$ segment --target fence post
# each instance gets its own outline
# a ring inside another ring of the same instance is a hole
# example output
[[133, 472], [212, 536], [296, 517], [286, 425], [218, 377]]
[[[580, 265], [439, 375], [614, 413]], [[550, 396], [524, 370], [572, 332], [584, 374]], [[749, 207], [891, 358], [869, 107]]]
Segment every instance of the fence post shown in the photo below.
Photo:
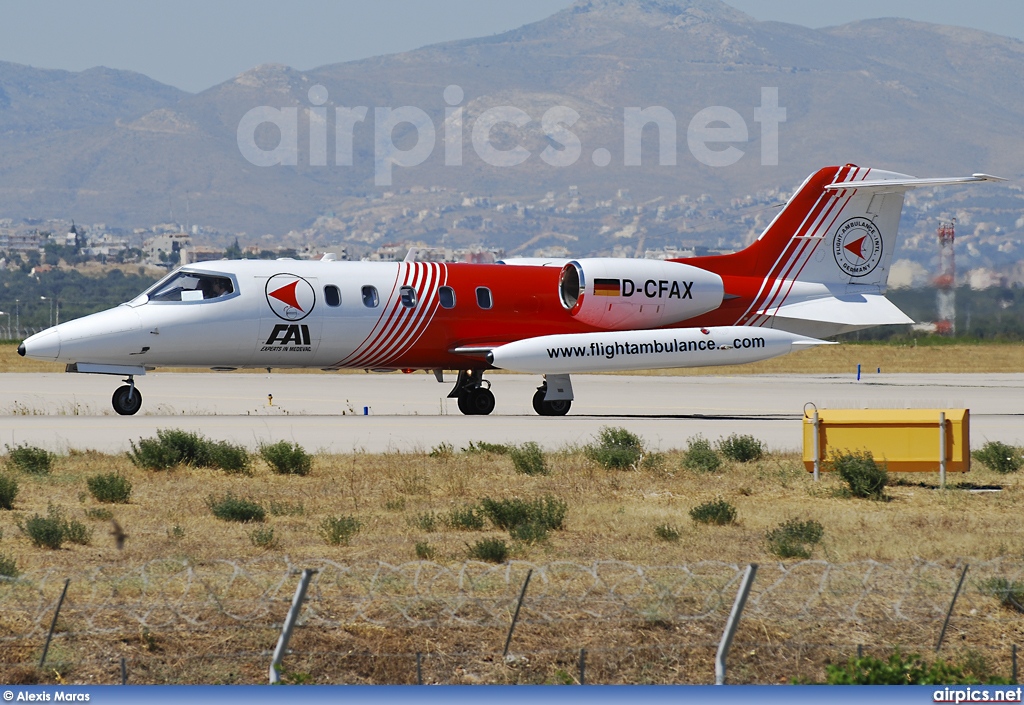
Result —
[[715, 685], [725, 685], [726, 671], [726, 659], [737, 627], [759, 565], [753, 563], [748, 565], [736, 597], [720, 643], [717, 651], [715, 663]]
[[813, 415], [813, 426], [814, 430], [813, 447], [814, 458], [813, 477], [815, 482], [820, 481], [820, 422], [818, 410], [816, 408]]
[[279, 669], [289, 641], [311, 578], [315, 571], [311, 569], [304, 569], [298, 586], [273, 655], [269, 670], [269, 684], [276, 684], [280, 682], [280, 676]]
[[121, 685], [127, 685], [127, 671], [126, 660], [123, 655], [120, 659]]
[[1011, 670], [1012, 680], [1015, 684], [1019, 684], [1018, 677], [1018, 668], [1017, 645], [1013, 643], [1011, 651], [1012, 671]]
[[513, 617], [504, 647], [503, 653], [503, 657], [507, 656], [513, 634], [528, 585], [532, 575], [532, 567], [528, 572], [521, 591]]
[[417, 651], [416, 656], [416, 663], [417, 685], [423, 685], [422, 670], [422, 653]]
[[[579, 679], [580, 685], [585, 685], [586, 652], [586, 648], [581, 648], [579, 659]], [[1016, 656], [1015, 645], [1014, 648], [1014, 665], [1016, 662]], [[1015, 666], [1014, 668], [1014, 674], [1016, 671]]]
[[956, 589], [943, 624], [935, 650], [939, 651], [943, 642], [946, 631], [959, 594], [961, 590], [967, 572], [970, 564], [965, 564]]
[[68, 577], [65, 582], [62, 593], [59, 599], [47, 636], [39, 665], [39, 669], [43, 668], [45, 661], [61, 608], [67, 592], [70, 580]]
[[947, 468], [946, 449], [946, 424], [945, 411], [939, 413], [939, 459], [940, 487], [945, 490], [946, 482], [946, 472]]

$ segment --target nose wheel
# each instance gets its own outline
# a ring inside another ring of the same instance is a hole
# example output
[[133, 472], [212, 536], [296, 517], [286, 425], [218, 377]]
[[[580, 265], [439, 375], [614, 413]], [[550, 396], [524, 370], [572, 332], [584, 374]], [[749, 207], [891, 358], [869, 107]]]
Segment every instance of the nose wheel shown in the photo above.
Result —
[[142, 404], [142, 395], [135, 387], [133, 378], [130, 377], [124, 381], [128, 383], [123, 386], [119, 387], [114, 393], [112, 397], [112, 405], [116, 413], [120, 415], [133, 415], [138, 412]]

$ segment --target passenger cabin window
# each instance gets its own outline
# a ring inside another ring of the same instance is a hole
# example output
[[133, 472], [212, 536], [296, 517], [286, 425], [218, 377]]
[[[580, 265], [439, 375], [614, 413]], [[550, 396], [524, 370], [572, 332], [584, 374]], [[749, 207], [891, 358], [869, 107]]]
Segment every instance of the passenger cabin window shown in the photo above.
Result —
[[378, 293], [376, 287], [372, 286], [362, 286], [362, 300], [365, 307], [372, 308], [378, 307], [379, 302]]
[[402, 286], [400, 290], [400, 299], [403, 306], [410, 309], [415, 308], [417, 301], [417, 297], [416, 290], [410, 286]]
[[324, 295], [327, 306], [332, 307], [338, 307], [341, 303], [341, 296], [340, 289], [336, 286], [332, 285], [324, 286]]
[[493, 303], [490, 289], [486, 287], [478, 287], [476, 290], [476, 295], [478, 306], [482, 309], [488, 309], [492, 308]]
[[439, 287], [439, 301], [442, 308], [451, 309], [455, 307], [456, 299], [454, 290], [450, 287], [446, 286]]
[[235, 291], [231, 278], [221, 276], [184, 272], [180, 272], [154, 290], [147, 298], [151, 301], [198, 301], [216, 299], [227, 296]]

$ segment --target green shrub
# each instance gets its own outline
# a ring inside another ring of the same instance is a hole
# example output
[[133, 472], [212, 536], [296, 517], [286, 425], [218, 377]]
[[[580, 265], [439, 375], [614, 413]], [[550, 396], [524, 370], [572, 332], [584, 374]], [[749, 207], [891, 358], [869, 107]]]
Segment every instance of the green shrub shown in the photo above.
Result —
[[770, 553], [782, 558], [809, 558], [814, 545], [818, 544], [823, 536], [824, 530], [822, 525], [814, 520], [801, 521], [797, 519], [792, 519], [785, 522], [778, 527], [766, 532], [766, 539]]
[[21, 444], [13, 448], [8, 445], [4, 446], [7, 450], [7, 464], [25, 473], [36, 475], [45, 475], [50, 473], [53, 463], [57, 456], [43, 449], [25, 444]]
[[681, 535], [680, 531], [675, 527], [666, 523], [657, 526], [655, 529], [655, 533], [657, 537], [663, 540], [671, 542], [676, 542], [680, 539]]
[[485, 498], [481, 501], [481, 510], [498, 529], [511, 530], [521, 525], [536, 524], [550, 530], [558, 530], [562, 528], [567, 510], [567, 503], [552, 496], [546, 496], [535, 500], [510, 499], [496, 500]]
[[625, 469], [637, 466], [643, 454], [643, 442], [640, 437], [621, 427], [603, 427], [599, 432], [598, 443], [587, 447], [586, 455], [607, 469]]
[[265, 510], [260, 504], [251, 500], [240, 498], [231, 493], [218, 498], [212, 495], [207, 498], [206, 503], [215, 517], [224, 521], [247, 522], [263, 522], [265, 518]]
[[1024, 463], [1021, 454], [1021, 450], [1012, 446], [996, 441], [989, 441], [980, 449], [973, 452], [972, 457], [994, 471], [1003, 474], [1017, 472]]
[[450, 510], [445, 522], [450, 528], [458, 530], [483, 530], [485, 523], [485, 517], [482, 510], [478, 506], [472, 505], [464, 505], [464, 506]]
[[425, 541], [415, 543], [415, 554], [419, 560], [432, 560], [435, 555], [434, 549]]
[[511, 453], [512, 446], [501, 444], [495, 444], [482, 441], [474, 442], [470, 441], [468, 447], [464, 448], [462, 452], [471, 453], [490, 453], [500, 455], [505, 455]]
[[884, 498], [884, 490], [888, 481], [888, 477], [886, 469], [877, 465], [869, 451], [865, 450], [859, 453], [841, 453], [834, 456], [831, 461], [834, 469], [847, 484], [853, 497], [880, 499]]
[[982, 592], [997, 598], [1003, 606], [1024, 613], [1024, 583], [1009, 580], [1003, 577], [993, 577], [982, 582], [979, 586]]
[[249, 453], [244, 447], [223, 441], [209, 442], [205, 466], [221, 469], [230, 474], [251, 474], [251, 459]]
[[702, 472], [713, 472], [721, 466], [721, 459], [718, 452], [712, 448], [711, 442], [699, 435], [688, 439], [688, 446], [683, 456], [682, 463], [683, 467], [687, 469]]
[[987, 683], [988, 684], [1010, 684], [1010, 680], [985, 674], [966, 674], [964, 667], [946, 663], [940, 659], [930, 664], [915, 653], [905, 657], [897, 650], [885, 661], [869, 656], [850, 658], [846, 664], [826, 664], [826, 683], [833, 685], [958, 685]]
[[510, 550], [508, 545], [504, 540], [493, 538], [479, 540], [473, 545], [469, 547], [469, 556], [486, 562], [503, 563], [507, 561]]
[[453, 445], [447, 442], [443, 442], [432, 448], [428, 455], [434, 458], [449, 459], [454, 453], [454, 449]]
[[59, 549], [65, 541], [85, 545], [90, 542], [92, 533], [84, 524], [75, 520], [69, 522], [60, 508], [50, 504], [47, 510], [47, 516], [43, 517], [37, 514], [23, 523], [18, 523], [19, 527], [37, 547], [55, 549]]
[[361, 529], [361, 523], [353, 517], [349, 516], [342, 516], [340, 517], [329, 517], [324, 519], [319, 526], [319, 533], [329, 545], [348, 545], [351, 539]]
[[536, 443], [531, 441], [517, 447], [513, 447], [510, 451], [509, 455], [517, 472], [527, 475], [547, 475], [550, 471], [546, 465], [544, 456], [540, 446]]
[[18, 484], [15, 477], [4, 474], [0, 476], [0, 509], [13, 509], [13, 505], [19, 490]]
[[547, 540], [549, 532], [549, 528], [542, 522], [535, 521], [518, 525], [509, 530], [510, 536], [517, 541], [528, 544], [532, 544], [542, 542]]
[[87, 478], [87, 486], [90, 493], [96, 500], [102, 503], [127, 503], [131, 497], [132, 485], [128, 479], [119, 473], [108, 473]]
[[15, 557], [4, 554], [0, 554], [0, 577], [12, 578], [16, 578], [20, 573], [17, 567]]
[[234, 445], [225, 441], [213, 442], [196, 433], [173, 429], [162, 429], [157, 431], [157, 439], [140, 439], [138, 445], [130, 441], [132, 450], [128, 452], [128, 456], [136, 466], [154, 470], [164, 470], [180, 464], [195, 467], [210, 467], [222, 469], [230, 473], [248, 473], [250, 461], [248, 453], [243, 447]]
[[273, 527], [258, 527], [248, 534], [251, 542], [255, 547], [269, 550], [277, 547], [278, 543]]
[[718, 449], [726, 458], [738, 462], [748, 462], [760, 459], [764, 453], [764, 444], [752, 435], [743, 435], [731, 434], [728, 438], [718, 440]]
[[413, 524], [422, 531], [428, 532], [434, 532], [438, 526], [438, 519], [435, 513], [431, 511], [418, 514], [413, 520]]
[[706, 502], [690, 510], [689, 514], [693, 521], [700, 523], [722, 525], [734, 523], [736, 518], [737, 513], [735, 507], [723, 499], [720, 498], [714, 501]]
[[291, 444], [285, 441], [281, 441], [275, 444], [259, 446], [259, 453], [262, 458], [270, 467], [272, 471], [278, 474], [289, 474], [303, 476], [309, 475], [312, 468], [312, 455], [308, 454], [299, 444]]

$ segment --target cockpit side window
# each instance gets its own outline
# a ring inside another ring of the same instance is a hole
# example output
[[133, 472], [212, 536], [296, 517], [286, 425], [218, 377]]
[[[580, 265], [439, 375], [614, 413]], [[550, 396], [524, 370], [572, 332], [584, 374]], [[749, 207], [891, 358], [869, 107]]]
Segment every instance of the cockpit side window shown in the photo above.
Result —
[[148, 296], [149, 301], [165, 302], [172, 301], [198, 301], [222, 298], [235, 292], [233, 281], [229, 277], [191, 272], [179, 272], [154, 289]]

